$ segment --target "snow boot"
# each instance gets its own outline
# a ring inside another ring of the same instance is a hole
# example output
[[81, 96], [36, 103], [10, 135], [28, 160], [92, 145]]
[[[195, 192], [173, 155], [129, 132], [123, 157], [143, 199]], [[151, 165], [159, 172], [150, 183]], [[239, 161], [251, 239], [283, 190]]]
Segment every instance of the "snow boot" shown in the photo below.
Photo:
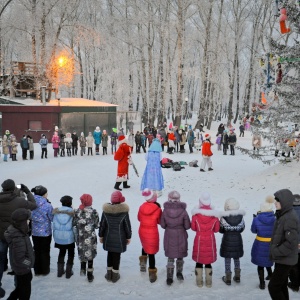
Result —
[[211, 288], [212, 286], [212, 268], [205, 268], [205, 279], [206, 287]]
[[3, 298], [5, 295], [5, 290], [4, 289], [0, 287], [0, 298]]
[[196, 285], [199, 287], [203, 287], [203, 268], [195, 268], [196, 281]]
[[139, 257], [140, 263], [140, 272], [146, 272], [147, 262], [147, 255], [143, 255]]
[[66, 269], [66, 278], [69, 279], [73, 274], [73, 269], [72, 271], [73, 265], [74, 264], [68, 264], [67, 262]]
[[212, 168], [208, 168], [208, 171], [212, 171], [214, 169]]
[[155, 282], [157, 279], [157, 268], [151, 269], [150, 268], [148, 269], [149, 275], [149, 279], [151, 283]]
[[130, 187], [127, 183], [127, 181], [124, 181], [123, 184], [123, 188], [130, 188]]
[[184, 261], [182, 260], [178, 260], [177, 258], [176, 265], [176, 276], [179, 281], [183, 281], [184, 279], [183, 275], [182, 274]]
[[81, 262], [81, 265], [80, 276], [86, 276], [86, 262]]
[[271, 267], [267, 267], [267, 270], [268, 274], [265, 279], [266, 280], [270, 280], [272, 276], [272, 272], [273, 274], [272, 269]]
[[172, 285], [173, 281], [174, 267], [174, 265], [167, 265], [167, 279], [166, 281], [167, 285], [170, 285], [168, 286]]
[[112, 276], [111, 280], [113, 283], [117, 282], [120, 278], [119, 270], [116, 270], [112, 269]]
[[94, 278], [93, 271], [95, 269], [91, 268], [88, 268], [87, 271], [87, 278], [89, 282], [93, 282]]
[[201, 168], [200, 171], [201, 172], [205, 172], [205, 170]]
[[65, 273], [64, 266], [64, 262], [60, 263], [57, 263], [57, 277], [63, 277], [61, 276]]
[[232, 274], [231, 272], [227, 272], [226, 271], [225, 276], [222, 277], [223, 282], [227, 285], [231, 285], [231, 280]]
[[115, 189], [121, 191], [123, 190], [120, 188], [121, 182], [116, 182], [114, 188]]
[[265, 289], [264, 273], [264, 272], [263, 268], [262, 270], [258, 270], [259, 281], [260, 283], [259, 282], [259, 287], [261, 290]]
[[112, 267], [107, 267], [107, 272], [105, 276], [105, 279], [110, 282], [111, 280], [112, 282]]
[[240, 283], [240, 275], [241, 269], [234, 269], [235, 273], [234, 277], [233, 278], [234, 281], [238, 283]]

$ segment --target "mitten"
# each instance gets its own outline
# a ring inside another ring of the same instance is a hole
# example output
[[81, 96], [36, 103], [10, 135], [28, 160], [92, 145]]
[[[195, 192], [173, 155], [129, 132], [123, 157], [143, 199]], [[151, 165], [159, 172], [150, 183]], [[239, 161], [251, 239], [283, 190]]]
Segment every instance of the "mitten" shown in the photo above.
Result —
[[30, 191], [26, 185], [22, 184], [21, 185], [21, 190], [26, 194], [30, 193]]

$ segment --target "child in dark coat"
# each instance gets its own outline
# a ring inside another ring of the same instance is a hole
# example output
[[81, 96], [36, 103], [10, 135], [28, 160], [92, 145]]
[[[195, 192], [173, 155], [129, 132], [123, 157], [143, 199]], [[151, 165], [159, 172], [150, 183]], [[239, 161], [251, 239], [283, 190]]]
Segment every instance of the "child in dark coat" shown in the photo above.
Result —
[[13, 212], [11, 216], [12, 224], [8, 228], [5, 233], [5, 238], [9, 246], [9, 252], [10, 262], [12, 269], [15, 273], [15, 289], [10, 295], [8, 299], [20, 299], [29, 300], [31, 293], [31, 288], [32, 274], [31, 269], [34, 265], [34, 254], [32, 245], [30, 239], [28, 235], [29, 229], [29, 220], [31, 217], [31, 211], [24, 208], [19, 208]]
[[231, 285], [231, 259], [235, 260], [234, 261], [234, 267], [235, 274], [233, 280], [238, 283], [240, 282], [240, 257], [242, 257], [244, 253], [243, 248], [243, 242], [241, 234], [244, 231], [245, 225], [243, 217], [246, 211], [238, 209], [240, 208], [238, 201], [233, 198], [228, 198], [225, 202], [223, 215], [220, 220], [220, 231], [223, 235], [220, 250], [220, 256], [225, 258], [225, 276], [222, 277], [222, 279], [227, 285]]
[[107, 203], [103, 205], [103, 211], [100, 223], [99, 233], [100, 241], [103, 245], [104, 250], [108, 251], [107, 256], [107, 273], [105, 277], [107, 281], [111, 281], [114, 283], [120, 279], [119, 270], [120, 261], [121, 257], [121, 253], [125, 252], [128, 244], [130, 243], [131, 235], [132, 235], [130, 219], [129, 218], [129, 206], [125, 203], [125, 198], [120, 191], [114, 191], [111, 196], [111, 203]]
[[163, 210], [160, 222], [161, 227], [165, 229], [164, 240], [164, 248], [166, 257], [168, 257], [167, 270], [167, 284], [170, 285], [173, 283], [174, 261], [176, 258], [176, 275], [178, 280], [184, 280], [182, 273], [184, 261], [182, 259], [188, 255], [188, 237], [187, 230], [190, 229], [190, 219], [186, 210], [186, 203], [180, 202], [180, 194], [176, 191], [171, 191], [168, 195], [168, 201], [164, 203], [164, 210]]
[[268, 196], [265, 202], [260, 205], [260, 210], [256, 216], [255, 214], [252, 222], [251, 229], [252, 233], [257, 234], [251, 250], [251, 262], [256, 265], [257, 265], [257, 269], [260, 283], [259, 286], [260, 289], [265, 289], [264, 272], [264, 268], [266, 268], [268, 273], [268, 278], [271, 278], [272, 274], [272, 270], [273, 262], [269, 259], [270, 243], [275, 220], [275, 215], [273, 211], [275, 201], [273, 196]]

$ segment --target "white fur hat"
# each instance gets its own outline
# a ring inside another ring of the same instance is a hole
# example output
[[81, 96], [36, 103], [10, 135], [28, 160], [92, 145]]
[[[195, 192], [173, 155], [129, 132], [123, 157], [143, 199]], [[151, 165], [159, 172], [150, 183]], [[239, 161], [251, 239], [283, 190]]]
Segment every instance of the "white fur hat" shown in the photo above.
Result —
[[274, 204], [275, 200], [273, 195], [270, 195], [266, 197], [265, 202], [261, 204], [260, 209], [261, 212], [264, 212], [273, 211], [274, 207]]
[[199, 207], [201, 208], [203, 206], [210, 206], [211, 202], [210, 194], [206, 192], [202, 192], [204, 193], [201, 193], [199, 200]]
[[224, 209], [225, 211], [234, 210], [238, 210], [240, 208], [240, 204], [239, 203], [236, 199], [232, 198], [230, 198], [225, 201]]

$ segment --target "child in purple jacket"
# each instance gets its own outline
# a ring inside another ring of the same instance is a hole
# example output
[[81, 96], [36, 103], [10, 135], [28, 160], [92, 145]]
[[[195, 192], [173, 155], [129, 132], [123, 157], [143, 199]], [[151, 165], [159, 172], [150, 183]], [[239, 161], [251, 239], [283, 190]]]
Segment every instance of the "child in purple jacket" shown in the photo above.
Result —
[[176, 258], [176, 273], [177, 279], [181, 281], [184, 280], [182, 273], [183, 267], [183, 257], [187, 257], [188, 243], [188, 237], [187, 230], [191, 227], [190, 219], [186, 210], [186, 203], [180, 201], [180, 194], [176, 191], [171, 191], [168, 195], [168, 201], [164, 203], [164, 209], [161, 218], [160, 223], [161, 227], [165, 229], [164, 240], [164, 248], [166, 257], [168, 257], [167, 270], [167, 279], [166, 281], [167, 285], [171, 285], [173, 282], [174, 265], [174, 261]]

